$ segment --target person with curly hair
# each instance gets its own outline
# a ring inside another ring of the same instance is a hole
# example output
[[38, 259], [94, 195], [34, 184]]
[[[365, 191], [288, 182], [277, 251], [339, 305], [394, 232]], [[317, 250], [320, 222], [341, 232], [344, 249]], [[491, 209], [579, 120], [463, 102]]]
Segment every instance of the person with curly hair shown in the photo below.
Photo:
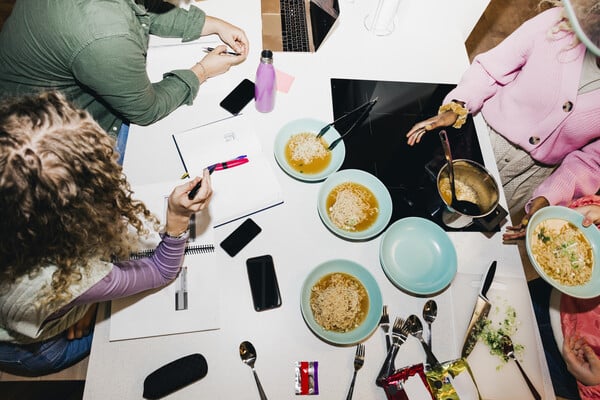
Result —
[[[248, 57], [249, 43], [244, 30], [219, 18], [208, 16], [200, 9], [192, 5], [187, 9], [181, 8], [160, 0], [92, 0], [88, 1], [56, 0], [52, 1], [18, 0], [0, 32], [0, 98], [31, 94], [47, 90], [61, 91], [78, 107], [88, 111], [106, 132], [118, 138], [119, 153], [124, 153], [129, 124], [149, 125], [165, 117], [184, 104], [191, 105], [204, 82], [208, 79], [227, 72], [232, 66], [242, 63]], [[199, 56], [196, 64], [165, 72], [161, 81], [151, 82], [147, 72], [146, 61], [150, 34], [162, 37], [181, 38], [185, 43], [213, 33], [240, 55], [227, 55], [227, 46], [220, 45], [207, 55]]]
[[[165, 285], [176, 277], [180, 269], [189, 232], [188, 228], [190, 216], [206, 207], [212, 193], [209, 173], [205, 170], [203, 175], [174, 188], [168, 199], [166, 218], [162, 239], [152, 256], [138, 260], [128, 260], [138, 238], [159, 227], [159, 222], [141, 202], [132, 198], [132, 191], [117, 161], [114, 138], [106, 134], [87, 112], [76, 108], [60, 94], [52, 92], [3, 101], [0, 105], [0, 370], [19, 375], [36, 376], [56, 372], [77, 362], [89, 354], [92, 337], [90, 331], [98, 302], [114, 299]], [[188, 194], [198, 181], [202, 185], [193, 200], [188, 199]]]
[[407, 134], [409, 145], [417, 144], [427, 131], [450, 126], [460, 128], [469, 114], [481, 113], [488, 126], [490, 139], [514, 226], [510, 227], [504, 237], [508, 240], [524, 237], [526, 223], [534, 212], [545, 205], [567, 205], [571, 200], [596, 191], [600, 184], [600, 77], [600, 0], [544, 0], [552, 6], [524, 23], [497, 46], [477, 56], [456, 87], [447, 96], [437, 115], [415, 124]]

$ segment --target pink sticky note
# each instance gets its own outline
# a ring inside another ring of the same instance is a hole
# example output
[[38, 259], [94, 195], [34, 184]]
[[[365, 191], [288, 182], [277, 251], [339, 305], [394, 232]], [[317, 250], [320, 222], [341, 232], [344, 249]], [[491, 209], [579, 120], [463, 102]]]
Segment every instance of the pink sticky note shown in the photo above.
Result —
[[289, 90], [295, 78], [295, 77], [292, 76], [284, 72], [277, 69], [275, 69], [276, 75], [276, 80], [277, 90], [284, 93], [288, 93]]

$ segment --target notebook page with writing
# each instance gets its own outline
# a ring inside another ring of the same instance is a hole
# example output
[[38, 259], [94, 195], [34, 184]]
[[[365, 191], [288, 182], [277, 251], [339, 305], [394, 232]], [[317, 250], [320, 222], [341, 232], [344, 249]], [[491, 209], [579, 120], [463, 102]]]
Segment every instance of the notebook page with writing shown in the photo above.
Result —
[[[220, 324], [219, 317], [219, 305], [218, 276], [214, 246], [214, 231], [200, 212], [196, 218], [195, 240], [189, 243], [183, 265], [186, 269], [185, 283], [181, 271], [177, 278], [164, 287], [151, 290], [111, 302], [111, 311], [109, 340], [113, 341], [190, 332], [218, 329]], [[180, 185], [183, 181], [175, 181], [133, 187], [133, 197], [143, 201], [150, 210], [164, 223], [166, 207], [166, 199], [176, 185]], [[157, 232], [153, 232], [148, 237], [141, 240], [141, 249], [154, 249], [160, 240]], [[186, 286], [185, 307], [181, 306], [183, 286]]]
[[190, 176], [201, 176], [203, 169], [210, 165], [233, 159], [245, 154], [250, 162], [228, 169], [216, 171], [211, 175], [213, 194], [207, 209], [213, 224], [216, 227], [283, 203], [283, 197], [281, 187], [269, 162], [262, 151], [259, 139], [246, 120], [240, 116], [179, 133], [173, 135]]

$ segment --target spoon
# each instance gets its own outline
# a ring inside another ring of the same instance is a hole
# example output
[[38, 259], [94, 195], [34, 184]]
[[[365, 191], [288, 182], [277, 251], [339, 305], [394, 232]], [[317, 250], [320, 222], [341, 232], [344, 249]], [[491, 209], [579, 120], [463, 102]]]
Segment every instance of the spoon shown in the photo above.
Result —
[[541, 400], [541, 396], [523, 369], [516, 357], [514, 352], [514, 348], [512, 340], [508, 335], [502, 335], [501, 342], [504, 354], [508, 358], [514, 360], [519, 369], [529, 388], [533, 396], [537, 400]]
[[251, 367], [256, 383], [261, 400], [267, 400], [266, 394], [265, 394], [257, 374], [254, 368], [254, 365], [257, 357], [255, 349], [253, 345], [249, 341], [245, 341], [240, 344], [239, 349], [240, 356], [243, 362]]
[[444, 151], [448, 167], [448, 171], [450, 183], [452, 200], [451, 198], [451, 207], [460, 213], [471, 216], [475, 216], [481, 214], [481, 208], [476, 204], [466, 200], [458, 200], [456, 196], [455, 180], [454, 176], [453, 161], [449, 141], [445, 130], [441, 130], [439, 133]]
[[433, 368], [440, 364], [439, 362], [432, 352], [430, 348], [426, 342], [423, 338], [423, 326], [420, 320], [417, 316], [413, 314], [408, 317], [406, 321], [407, 326], [409, 333], [420, 341], [423, 348], [426, 353], [427, 363]]
[[425, 304], [423, 308], [423, 313], [422, 311], [423, 318], [428, 325], [429, 333], [428, 344], [431, 349], [432, 331], [432, 324], [436, 318], [437, 314], [437, 304], [434, 300], [430, 299]]

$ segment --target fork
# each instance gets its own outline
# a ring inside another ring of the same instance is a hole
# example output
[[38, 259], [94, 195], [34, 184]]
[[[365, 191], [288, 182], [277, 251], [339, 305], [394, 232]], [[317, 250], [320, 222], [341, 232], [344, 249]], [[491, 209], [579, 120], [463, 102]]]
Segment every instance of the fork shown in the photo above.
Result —
[[376, 380], [377, 384], [381, 385], [384, 379], [391, 375], [396, 369], [394, 364], [397, 353], [401, 345], [406, 341], [408, 334], [405, 325], [404, 318], [396, 317], [392, 329], [392, 344], [389, 350]]
[[390, 338], [388, 334], [389, 330], [389, 315], [387, 309], [387, 305], [383, 305], [383, 309], [381, 317], [379, 323], [379, 325], [385, 333], [386, 346], [386, 350], [389, 351], [391, 344]]
[[358, 344], [357, 347], [354, 360], [354, 371], [352, 380], [349, 389], [346, 400], [351, 400], [353, 396], [353, 392], [357, 374], [358, 370], [364, 365], [365, 348], [364, 344]]

